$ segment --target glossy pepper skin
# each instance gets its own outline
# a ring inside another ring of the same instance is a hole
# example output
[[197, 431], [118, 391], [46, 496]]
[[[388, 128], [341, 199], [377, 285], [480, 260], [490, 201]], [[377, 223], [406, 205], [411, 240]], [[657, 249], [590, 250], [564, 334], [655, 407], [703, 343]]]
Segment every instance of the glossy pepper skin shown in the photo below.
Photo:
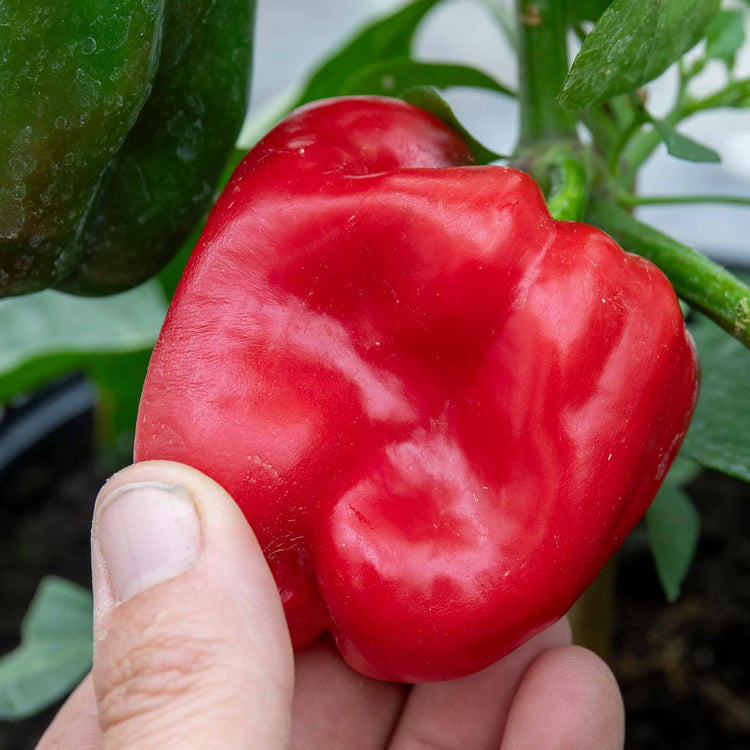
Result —
[[642, 516], [679, 448], [693, 411], [698, 385], [697, 358], [672, 287], [655, 265], [626, 253], [596, 227], [551, 220], [537, 184], [520, 171], [493, 166], [472, 168], [470, 151], [457, 134], [430, 114], [395, 99], [359, 97], [319, 102], [297, 111], [273, 130], [241, 163], [212, 213], [177, 291], [151, 361], [142, 397], [136, 439], [136, 460], [168, 459], [189, 463], [216, 479], [235, 497], [257, 535], [278, 583], [296, 648], [330, 630], [349, 665], [375, 678], [413, 682], [457, 678], [487, 666], [562, 616]]
[[0, 163], [9, 167], [0, 171], [0, 297], [37, 291], [51, 286], [80, 295], [110, 294], [135, 286], [156, 273], [180, 247], [212, 201], [214, 188], [232, 149], [245, 115], [249, 77], [254, 0], [110, 0], [84, 3], [67, 0], [5, 0], [0, 7]]

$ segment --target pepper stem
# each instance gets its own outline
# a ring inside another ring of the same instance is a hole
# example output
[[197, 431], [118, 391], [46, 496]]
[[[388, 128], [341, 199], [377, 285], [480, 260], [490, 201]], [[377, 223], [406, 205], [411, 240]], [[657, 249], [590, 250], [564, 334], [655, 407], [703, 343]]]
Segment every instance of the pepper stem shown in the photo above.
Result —
[[521, 146], [534, 141], [564, 138], [576, 139], [575, 117], [557, 104], [557, 98], [568, 69], [566, 34], [566, 3], [562, 0], [517, 0], [520, 76]]

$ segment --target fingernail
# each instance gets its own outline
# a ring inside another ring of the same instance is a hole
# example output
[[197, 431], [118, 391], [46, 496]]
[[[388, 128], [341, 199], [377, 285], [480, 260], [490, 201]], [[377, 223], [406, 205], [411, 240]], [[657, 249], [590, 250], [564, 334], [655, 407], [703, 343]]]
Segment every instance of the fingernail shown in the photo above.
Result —
[[115, 602], [119, 604], [139, 593], [184, 572], [192, 567], [200, 551], [201, 543], [200, 524], [195, 504], [187, 491], [181, 487], [153, 482], [124, 485], [116, 489], [100, 502], [95, 518], [93, 534]]

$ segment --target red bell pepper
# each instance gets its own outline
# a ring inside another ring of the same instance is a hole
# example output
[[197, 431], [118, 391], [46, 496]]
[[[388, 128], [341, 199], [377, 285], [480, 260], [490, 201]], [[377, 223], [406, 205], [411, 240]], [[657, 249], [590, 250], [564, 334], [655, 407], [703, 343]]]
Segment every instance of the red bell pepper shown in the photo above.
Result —
[[139, 415], [135, 458], [178, 460], [198, 468], [222, 484], [235, 497], [260, 541], [278, 584], [296, 648], [330, 630], [348, 664], [370, 676], [410, 682], [456, 678], [487, 666], [563, 615], [645, 512], [682, 442], [699, 387], [696, 355], [671, 284], [650, 261], [626, 253], [609, 237], [590, 225], [553, 221], [536, 182], [520, 171], [496, 166], [472, 167], [472, 156], [459, 135], [432, 115], [398, 100], [364, 97], [319, 102], [301, 109], [280, 124], [242, 161], [212, 213], [172, 303], [149, 368]]

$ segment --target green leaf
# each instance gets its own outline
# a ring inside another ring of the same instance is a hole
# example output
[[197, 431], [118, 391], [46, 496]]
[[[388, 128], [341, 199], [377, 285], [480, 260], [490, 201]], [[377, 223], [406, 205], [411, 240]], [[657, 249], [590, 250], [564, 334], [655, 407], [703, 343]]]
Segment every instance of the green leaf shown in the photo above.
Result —
[[744, 20], [744, 13], [740, 10], [721, 10], [709, 23], [706, 33], [706, 56], [711, 59], [719, 59], [731, 63], [735, 55], [743, 45], [745, 39]]
[[709, 22], [719, 9], [720, 0], [614, 0], [587, 37], [566, 78], [559, 99], [561, 106], [572, 110], [585, 108], [590, 105], [633, 90], [657, 77], [701, 39]]
[[677, 132], [674, 127], [664, 120], [653, 119], [652, 122], [665, 144], [669, 154], [680, 159], [695, 162], [721, 162], [720, 156], [716, 151], [695, 141], [688, 137]]
[[127, 453], [132, 455], [132, 441], [141, 394], [152, 351], [151, 347], [133, 352], [107, 355], [90, 359], [86, 364], [86, 371], [97, 387], [98, 392], [97, 419], [98, 434], [101, 440], [110, 445], [119, 441], [127, 444]]
[[90, 591], [70, 581], [54, 576], [46, 576], [40, 583], [21, 626], [22, 641], [33, 640], [47, 640], [51, 638], [61, 638], [65, 639], [83, 637], [91, 639], [92, 631], [92, 597]]
[[575, 21], [596, 21], [613, 1], [611, 0], [568, 0], [568, 13], [570, 18]]
[[515, 96], [512, 91], [482, 71], [464, 65], [417, 62], [408, 58], [393, 58], [367, 66], [350, 77], [343, 86], [342, 95], [372, 94], [393, 96], [411, 87], [429, 85], [442, 89], [457, 86], [483, 88], [510, 96]]
[[344, 85], [353, 73], [372, 63], [389, 58], [408, 56], [415, 31], [424, 17], [440, 0], [414, 0], [397, 11], [366, 26], [316, 70], [309, 79], [294, 108], [308, 102], [329, 97], [340, 95]]
[[164, 297], [157, 281], [153, 280], [131, 291], [109, 297], [97, 298], [82, 298], [51, 291], [0, 300], [0, 330], [4, 331], [0, 339], [0, 403], [5, 402], [18, 393], [34, 389], [61, 373], [85, 368], [102, 356], [151, 349], [158, 334], [166, 309]]
[[668, 601], [673, 603], [679, 595], [681, 585], [688, 571], [696, 550], [699, 536], [700, 522], [698, 513], [689, 496], [683, 491], [683, 487], [697, 475], [698, 471], [694, 464], [678, 457], [663, 483], [646, 516], [652, 552], [658, 575]]
[[[701, 464], [750, 482], [750, 351], [712, 323], [701, 317], [691, 327], [701, 361], [702, 379], [698, 405], [682, 450], [684, 455]], [[745, 314], [750, 315], [749, 306]]]
[[448, 104], [435, 88], [427, 86], [421, 86], [408, 89], [400, 94], [400, 98], [430, 112], [456, 130], [464, 139], [471, 149], [477, 164], [485, 164], [500, 159], [507, 158], [492, 151], [484, 146], [473, 137], [458, 120]]
[[90, 592], [68, 581], [53, 576], [42, 580], [21, 626], [21, 644], [16, 650], [0, 658], [0, 720], [18, 720], [32, 715], [52, 704], [67, 694], [80, 680], [90, 668], [93, 649], [92, 624], [92, 598]]

